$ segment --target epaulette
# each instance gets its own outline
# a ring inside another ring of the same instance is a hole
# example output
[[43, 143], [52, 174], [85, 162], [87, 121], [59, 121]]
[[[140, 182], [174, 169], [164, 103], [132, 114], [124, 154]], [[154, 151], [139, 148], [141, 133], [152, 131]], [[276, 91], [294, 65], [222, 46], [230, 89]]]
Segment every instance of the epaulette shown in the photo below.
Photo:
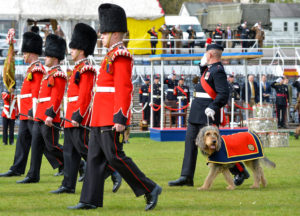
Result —
[[31, 68], [31, 73], [38, 72], [45, 74], [46, 74], [46, 70], [45, 69], [41, 64], [37, 63], [37, 65], [36, 63], [32, 69]]
[[89, 65], [85, 65], [81, 68], [80, 73], [81, 74], [87, 71], [90, 71], [95, 73], [96, 75], [97, 71], [96, 70], [92, 65], [88, 64]]
[[65, 79], [67, 79], [67, 75], [64, 71], [63, 72], [59, 66], [56, 70], [56, 71], [53, 75], [53, 77], [61, 77]]
[[121, 56], [132, 58], [132, 56], [130, 52], [129, 53], [128, 49], [122, 46], [119, 46], [118, 49], [115, 50], [111, 58], [112, 63], [114, 61], [116, 57]]

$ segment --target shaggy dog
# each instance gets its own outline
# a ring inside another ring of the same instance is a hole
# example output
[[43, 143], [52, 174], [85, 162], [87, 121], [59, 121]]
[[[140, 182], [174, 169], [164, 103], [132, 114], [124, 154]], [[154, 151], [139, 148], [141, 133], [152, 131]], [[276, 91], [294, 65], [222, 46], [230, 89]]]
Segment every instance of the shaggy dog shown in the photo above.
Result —
[[[214, 153], [219, 151], [221, 147], [221, 137], [219, 133], [219, 129], [214, 126], [206, 126], [201, 129], [196, 139], [196, 144], [200, 149], [203, 155], [208, 157]], [[208, 190], [219, 173], [223, 173], [224, 177], [228, 184], [227, 189], [233, 190], [235, 187], [229, 168], [233, 167], [235, 163], [223, 164], [213, 163], [209, 163], [210, 171], [203, 184], [198, 190]], [[265, 157], [261, 159], [256, 159], [245, 161], [243, 161], [247, 167], [248, 167], [252, 170], [254, 178], [254, 182], [251, 188], [259, 188], [261, 182], [264, 188], [267, 184], [262, 167], [260, 165], [260, 161], [263, 161], [267, 165], [274, 168], [276, 166], [274, 162], [270, 161]]]

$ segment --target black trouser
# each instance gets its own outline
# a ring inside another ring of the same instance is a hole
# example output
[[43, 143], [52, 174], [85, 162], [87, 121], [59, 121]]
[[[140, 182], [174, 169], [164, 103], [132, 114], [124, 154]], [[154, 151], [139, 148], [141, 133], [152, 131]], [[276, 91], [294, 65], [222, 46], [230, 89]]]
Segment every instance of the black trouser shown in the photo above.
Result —
[[11, 144], [11, 146], [14, 142], [14, 130], [15, 120], [13, 119], [9, 119], [5, 117], [3, 117], [3, 144], [7, 144], [8, 132], [8, 128], [9, 130], [9, 144]]
[[156, 47], [157, 41], [151, 41], [151, 51], [152, 55], [155, 55], [156, 49]]
[[[192, 178], [194, 177], [198, 152], [197, 146], [195, 144], [195, 140], [201, 128], [202, 128], [206, 125], [188, 123], [187, 132], [186, 130], [185, 148], [184, 157], [182, 167], [181, 176], [186, 176]], [[243, 167], [241, 169], [240, 166], [235, 165], [236, 169], [234, 170], [237, 172], [232, 172], [232, 170], [230, 170], [232, 174], [236, 175], [239, 172], [243, 172], [245, 168], [243, 164], [242, 163], [238, 163]]]
[[[160, 127], [160, 115], [161, 111], [159, 110], [157, 111], [153, 111], [153, 127]], [[155, 105], [154, 108], [156, 108]]]
[[102, 127], [92, 128], [90, 136], [88, 156], [86, 174], [83, 185], [80, 200], [80, 202], [95, 205], [99, 207], [103, 206], [103, 197], [105, 174], [108, 164], [118, 171], [134, 192], [136, 196], [140, 196], [153, 190], [156, 184], [142, 173], [132, 160], [132, 159], [126, 156], [123, 150], [123, 143], [119, 142], [120, 133], [113, 131], [101, 131], [104, 130], [111, 129], [111, 125], [110, 127]]
[[78, 127], [74, 127], [72, 128], [65, 128], [64, 131], [64, 147], [63, 151], [64, 163], [64, 178], [62, 184], [64, 186], [71, 189], [75, 189], [78, 171], [80, 167], [81, 157], [86, 161], [88, 152], [89, 133], [86, 129]]
[[[147, 121], [147, 124], [151, 123], [150, 122], [150, 107], [148, 102], [144, 110], [143, 111], [143, 120]], [[143, 108], [145, 104], [143, 102]]]
[[[42, 161], [42, 156], [45, 148], [55, 157], [61, 167], [63, 164], [63, 151], [62, 146], [58, 143], [59, 137], [59, 130], [53, 127], [49, 127], [43, 123], [41, 122], [34, 122], [32, 132], [32, 144], [31, 142], [32, 147], [31, 158], [30, 169], [27, 175], [28, 177], [39, 180], [40, 178], [40, 169]], [[59, 126], [59, 124], [57, 123], [53, 123], [54, 125]], [[58, 168], [53, 166], [52, 165], [53, 169]]]
[[[20, 174], [24, 174], [30, 149], [31, 145], [32, 137], [32, 133], [33, 121], [27, 120], [20, 120], [20, 122], [17, 139], [15, 152], [14, 161], [13, 165], [9, 169], [13, 171]], [[60, 165], [59, 164], [55, 157], [46, 149], [45, 149], [44, 153], [49, 162], [52, 166], [53, 167], [57, 167]]]
[[278, 122], [278, 125], [283, 127], [285, 125], [285, 121], [283, 120], [285, 120], [286, 112], [286, 105], [280, 105], [276, 104], [276, 110]]
[[189, 53], [194, 53], [195, 41], [188, 43]]

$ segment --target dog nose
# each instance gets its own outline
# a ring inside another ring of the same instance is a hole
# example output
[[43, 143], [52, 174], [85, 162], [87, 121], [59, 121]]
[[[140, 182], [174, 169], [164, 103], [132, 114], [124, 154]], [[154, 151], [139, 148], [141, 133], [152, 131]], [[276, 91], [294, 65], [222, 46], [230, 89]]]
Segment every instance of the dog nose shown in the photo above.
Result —
[[217, 141], [215, 140], [213, 140], [213, 144], [216, 144]]

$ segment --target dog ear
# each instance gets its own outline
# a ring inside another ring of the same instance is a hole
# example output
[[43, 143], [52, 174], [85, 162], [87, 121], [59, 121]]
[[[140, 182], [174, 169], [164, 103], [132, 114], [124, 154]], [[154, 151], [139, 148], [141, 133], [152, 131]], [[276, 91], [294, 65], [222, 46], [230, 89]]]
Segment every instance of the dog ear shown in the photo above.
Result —
[[217, 131], [218, 131], [218, 139], [216, 147], [216, 151], [219, 151], [221, 147], [221, 136], [219, 132], [219, 128]]
[[198, 146], [202, 152], [202, 150], [203, 150], [205, 146], [204, 143], [204, 134], [206, 130], [205, 131], [205, 127], [201, 129], [199, 130], [201, 131], [199, 131], [195, 141], [196, 146]]

